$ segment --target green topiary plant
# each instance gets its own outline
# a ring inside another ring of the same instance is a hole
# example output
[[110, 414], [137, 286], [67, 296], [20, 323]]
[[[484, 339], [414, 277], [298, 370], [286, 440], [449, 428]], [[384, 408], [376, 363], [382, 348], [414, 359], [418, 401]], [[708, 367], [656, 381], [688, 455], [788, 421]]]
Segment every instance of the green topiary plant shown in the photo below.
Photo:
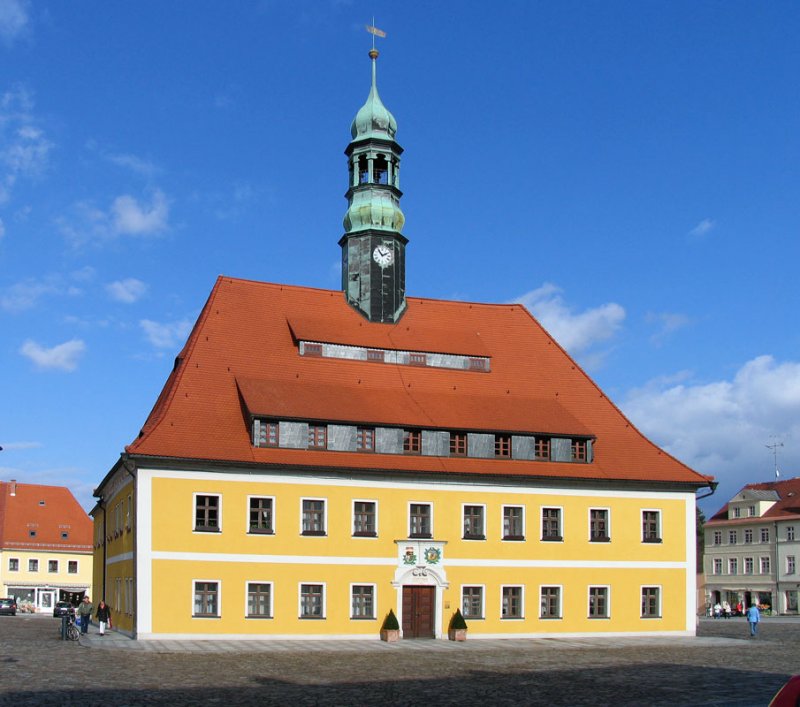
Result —
[[384, 620], [382, 625], [381, 630], [399, 630], [399, 623], [392, 609], [391, 608]]
[[459, 608], [453, 615], [450, 621], [449, 628], [451, 630], [459, 630], [468, 629], [467, 624]]

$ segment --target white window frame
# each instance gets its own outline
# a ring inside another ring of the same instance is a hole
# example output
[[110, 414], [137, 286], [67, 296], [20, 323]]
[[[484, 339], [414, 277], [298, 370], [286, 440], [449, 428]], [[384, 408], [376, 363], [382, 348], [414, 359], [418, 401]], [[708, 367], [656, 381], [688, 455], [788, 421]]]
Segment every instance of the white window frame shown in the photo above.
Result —
[[654, 588], [658, 590], [657, 597], [658, 599], [657, 616], [649, 615], [646, 616], [641, 613], [641, 607], [640, 610], [640, 619], [644, 620], [659, 619], [663, 619], [663, 589], [662, 585], [646, 584], [648, 585], [640, 585], [639, 597], [640, 605], [641, 603], [642, 593], [644, 589], [652, 589]]
[[[551, 621], [552, 620], [562, 620], [563, 618], [564, 592], [563, 585], [557, 584], [541, 584], [539, 587], [539, 597], [538, 616], [539, 620]], [[543, 616], [542, 607], [542, 601], [543, 595], [542, 590], [545, 588], [558, 588], [558, 616]], [[545, 506], [549, 508], [553, 506]]]
[[[759, 574], [771, 574], [771, 561], [769, 556], [759, 556]], [[765, 572], [765, 570], [765, 564], [767, 568]]]
[[[375, 499], [357, 498], [353, 498], [351, 502], [351, 537], [357, 539], [374, 540], [378, 538], [379, 534], [379, 502]], [[356, 530], [355, 527], [355, 504], [358, 503], [373, 503], [375, 508], [375, 515], [374, 519], [375, 523], [375, 532], [374, 536], [370, 535], [355, 535]], [[366, 583], [356, 583], [358, 584], [362, 584], [366, 587]]]
[[[11, 572], [19, 572], [20, 570], [20, 558], [16, 557], [9, 557], [8, 560], [8, 571]], [[11, 564], [12, 561], [16, 561], [17, 566], [16, 569], [12, 569]]]
[[[586, 597], [587, 603], [587, 618], [591, 620], [604, 619], [611, 619], [611, 596], [612, 590], [611, 585], [592, 584], [587, 587], [587, 593]], [[592, 616], [589, 612], [590, 604], [591, 589], [606, 589], [606, 614], [603, 616]]]
[[[300, 498], [299, 505], [299, 534], [304, 537], [327, 537], [328, 531], [328, 513], [329, 505], [327, 497], [317, 496], [305, 496]], [[306, 501], [323, 501], [323, 527], [321, 535], [316, 534], [316, 530], [309, 533], [305, 533], [303, 526], [303, 517], [304, 513], [303, 508], [303, 503]]]
[[[587, 540], [590, 542], [598, 542], [602, 543], [611, 541], [612, 534], [611, 529], [611, 508], [609, 507], [593, 506], [587, 509]], [[591, 533], [591, 515], [592, 511], [605, 511], [606, 513], [607, 536], [608, 540], [606, 541], [602, 541], [592, 540]], [[602, 586], [600, 585], [592, 585], [595, 586]]]
[[[743, 544], [753, 544], [753, 528], [746, 528], [743, 532]], [[749, 538], [748, 536], [749, 533]]]
[[[485, 542], [487, 538], [487, 509], [485, 503], [461, 503], [461, 540], [469, 542]], [[478, 507], [482, 509], [482, 525], [483, 537], [466, 537], [464, 531], [465, 509], [467, 506], [474, 507]]]
[[[750, 575], [755, 574], [754, 568], [755, 566], [753, 557], [744, 557], [743, 560], [743, 574]], [[750, 569], [748, 572], [748, 560], [750, 564]]]
[[[48, 574], [59, 574], [60, 564], [58, 559], [48, 559], [47, 562], [48, 565], [47, 570]], [[55, 569], [51, 569], [51, 563], [55, 563]]]
[[[348, 613], [350, 619], [358, 621], [375, 620], [378, 614], [378, 592], [376, 583], [366, 582], [351, 582], [349, 586], [349, 592], [348, 596], [349, 600]], [[353, 616], [353, 589], [355, 586], [364, 587], [371, 587], [372, 589], [373, 607], [373, 616]]]
[[[193, 578], [190, 583], [190, 589], [191, 593], [190, 598], [191, 618], [199, 620], [216, 619], [221, 618], [222, 598], [222, 581], [218, 578]], [[201, 582], [217, 584], [217, 613], [214, 615], [194, 615], [194, 603], [196, 592], [196, 584]]]
[[712, 574], [719, 575], [723, 574], [724, 564], [722, 558], [712, 558]]
[[[298, 582], [297, 589], [297, 615], [299, 620], [322, 620], [327, 618], [327, 600], [328, 596], [327, 589], [327, 583], [323, 581], [314, 581], [307, 580]], [[302, 585], [320, 585], [322, 588], [322, 614], [320, 617], [302, 614], [303, 605], [302, 596]], [[318, 499], [308, 499], [311, 500], [320, 500]]]
[[762, 543], [766, 543], [770, 542], [769, 537], [769, 527], [760, 527], [759, 540]]
[[432, 539], [435, 537], [434, 512], [434, 505], [432, 501], [419, 501], [413, 500], [407, 502], [407, 511], [406, 515], [407, 521], [408, 539], [414, 539], [411, 533], [412, 532], [411, 523], [411, 516], [410, 509], [411, 505], [427, 505], [430, 509], [430, 538], [419, 538], [422, 539]]
[[[274, 618], [274, 581], [268, 580], [246, 579], [244, 585], [244, 607], [245, 609], [244, 616], [246, 620], [252, 619], [257, 620], [271, 619]], [[258, 584], [269, 585], [269, 599], [268, 616], [252, 615], [248, 614], [249, 598], [249, 584]]]
[[[565, 519], [564, 507], [556, 505], [547, 504], [540, 506], [539, 514], [540, 524], [539, 542], [556, 543], [560, 542], [563, 543], [566, 536]], [[553, 509], [559, 511], [559, 534], [560, 540], [544, 540], [544, 509]], [[545, 586], [558, 586], [556, 585], [542, 585]]]
[[[458, 608], [461, 610], [462, 614], [466, 620], [484, 620], [486, 617], [486, 588], [484, 584], [472, 583], [469, 583], [460, 585], [459, 600], [459, 604]], [[480, 616], [469, 616], [465, 614], [463, 610], [464, 608], [464, 588], [481, 588], [481, 599]]]
[[789, 541], [794, 541], [795, 539], [795, 527], [796, 526], [792, 525], [790, 526], [786, 526], [786, 540]]
[[[712, 537], [712, 545], [717, 546], [722, 545], [723, 534], [721, 530], [714, 530]], [[717, 537], [720, 540], [717, 543]]]
[[[520, 542], [525, 540], [526, 536], [526, 508], [525, 504], [503, 504], [501, 507], [500, 526], [499, 535], [501, 541], [510, 542]], [[522, 534], [519, 539], [507, 539], [504, 530], [505, 508], [521, 508], [522, 512], [521, 520], [522, 524]]]
[[[223, 529], [222, 523], [223, 517], [222, 493], [218, 492], [205, 492], [199, 491], [193, 493], [191, 509], [191, 526], [193, 534], [206, 535], [210, 533], [215, 534], [221, 534]], [[218, 499], [218, 526], [217, 530], [196, 530], [196, 523], [197, 496], [216, 496]]]
[[[275, 496], [259, 494], [249, 494], [247, 497], [247, 502], [245, 520], [245, 533], [248, 535], [273, 535], [277, 534], [276, 529], [277, 525], [276, 516], [277, 505]], [[253, 532], [250, 528], [250, 504], [252, 499], [269, 499], [272, 503], [272, 528], [271, 532]]]
[[[525, 609], [526, 605], [525, 598], [525, 584], [500, 584], [499, 609], [499, 615], [501, 620], [512, 620], [510, 621], [525, 619], [526, 615]], [[503, 591], [507, 588], [518, 588], [521, 590], [520, 595], [520, 604], [521, 612], [519, 616], [503, 616]], [[554, 585], [546, 585], [550, 587]]]
[[[728, 574], [730, 575], [737, 576], [739, 573], [739, 568], [738, 557], [728, 557]], [[731, 569], [735, 564], [736, 571], [732, 572]]]
[[[640, 540], [640, 544], [647, 545], [658, 545], [663, 543], [664, 534], [663, 527], [663, 510], [659, 508], [642, 508], [640, 511], [640, 523], [639, 528]], [[644, 537], [644, 512], [653, 512], [657, 514], [657, 533], [658, 539], [647, 541]]]
[[28, 558], [28, 572], [32, 572], [39, 573], [39, 558]]
[[786, 555], [786, 575], [794, 575], [796, 572], [796, 555]]

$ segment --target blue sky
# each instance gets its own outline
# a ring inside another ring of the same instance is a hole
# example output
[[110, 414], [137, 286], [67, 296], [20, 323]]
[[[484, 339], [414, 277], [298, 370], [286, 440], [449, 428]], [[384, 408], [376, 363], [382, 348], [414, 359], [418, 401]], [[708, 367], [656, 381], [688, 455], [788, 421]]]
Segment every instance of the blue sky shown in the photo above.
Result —
[[370, 36], [363, 29], [372, 18], [389, 36], [379, 41], [379, 86], [382, 99], [398, 120], [398, 140], [404, 148], [403, 177], [408, 292], [420, 296], [526, 304], [644, 433], [697, 470], [717, 476], [721, 489], [704, 507], [713, 511], [745, 483], [775, 478], [768, 444], [780, 443], [778, 462], [784, 477], [800, 475], [800, 329], [797, 316], [800, 213], [800, 5], [792, 2], [445, 2], [273, 1], [228, 3], [145, 0], [127, 3], [0, 0], [0, 446], [0, 479], [68, 485], [88, 509], [94, 487], [138, 432], [218, 274], [338, 289], [349, 125], [368, 93]]

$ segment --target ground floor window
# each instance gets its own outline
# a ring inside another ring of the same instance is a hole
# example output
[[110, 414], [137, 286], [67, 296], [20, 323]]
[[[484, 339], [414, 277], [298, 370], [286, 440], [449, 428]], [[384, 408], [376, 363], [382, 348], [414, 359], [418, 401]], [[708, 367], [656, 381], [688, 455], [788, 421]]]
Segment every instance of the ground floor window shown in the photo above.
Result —
[[300, 584], [300, 618], [324, 618], [324, 585], [320, 584]]
[[483, 586], [464, 586], [462, 589], [462, 613], [465, 618], [470, 619], [479, 619], [483, 618]]
[[219, 617], [219, 583], [214, 581], [196, 581], [194, 584], [194, 616], [199, 617]]
[[375, 587], [372, 585], [352, 585], [351, 590], [351, 600], [352, 612], [351, 617], [355, 619], [370, 619], [375, 618]]
[[270, 583], [248, 583], [247, 588], [247, 616], [251, 618], [271, 618], [272, 614], [272, 605], [271, 601], [272, 593], [272, 588]]
[[588, 614], [590, 618], [606, 618], [609, 616], [608, 609], [608, 587], [589, 587], [589, 601]]
[[560, 618], [561, 614], [561, 588], [556, 586], [541, 587], [540, 606], [541, 604], [541, 618]]
[[502, 605], [501, 612], [502, 618], [523, 618], [523, 588], [520, 586], [504, 586], [502, 589]]
[[641, 594], [641, 616], [644, 618], [660, 618], [661, 614], [660, 587], [642, 587]]

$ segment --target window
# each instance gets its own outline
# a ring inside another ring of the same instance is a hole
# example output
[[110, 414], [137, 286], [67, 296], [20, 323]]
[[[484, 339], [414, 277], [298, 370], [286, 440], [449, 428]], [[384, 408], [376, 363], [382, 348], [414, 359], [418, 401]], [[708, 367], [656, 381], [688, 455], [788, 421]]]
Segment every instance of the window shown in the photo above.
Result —
[[761, 542], [764, 543], [769, 542], [769, 528], [760, 528], [760, 534]]
[[309, 424], [308, 431], [308, 449], [327, 449], [327, 425], [317, 425]]
[[542, 541], [562, 541], [561, 526], [561, 508], [542, 508]]
[[38, 572], [38, 559], [29, 559], [28, 564], [28, 571], [31, 572]]
[[641, 612], [642, 618], [660, 618], [661, 614], [660, 599], [660, 587], [642, 587], [641, 594], [642, 605]]
[[540, 603], [541, 609], [541, 618], [560, 618], [560, 604], [561, 588], [556, 586], [550, 586], [548, 587], [541, 587]]
[[48, 573], [57, 573], [59, 570], [59, 564], [58, 560], [48, 560]]
[[787, 526], [786, 529], [786, 537], [787, 541], [794, 541], [795, 539], [795, 530], [794, 526]]
[[506, 458], [511, 458], [511, 435], [505, 434], [495, 434], [495, 457]]
[[462, 613], [465, 619], [482, 619], [484, 615], [483, 612], [483, 586], [464, 586], [462, 589]]
[[642, 513], [642, 541], [646, 543], [661, 543], [660, 511], [652, 510], [644, 510]]
[[206, 532], [220, 532], [220, 496], [216, 495], [198, 495], [195, 495], [195, 531]]
[[502, 601], [501, 610], [501, 616], [506, 619], [523, 618], [523, 588], [520, 586], [503, 586], [501, 592]]
[[595, 587], [589, 587], [589, 595], [588, 614], [589, 618], [608, 618], [608, 587], [593, 586]]
[[356, 436], [356, 447], [358, 451], [365, 452], [374, 452], [375, 432], [375, 428], [359, 427], [358, 426]]
[[426, 354], [422, 353], [410, 353], [409, 358], [409, 364], [417, 366], [426, 366], [427, 361], [426, 358]]
[[450, 456], [466, 456], [468, 451], [467, 433], [461, 432], [450, 432]]
[[19, 571], [19, 558], [9, 558], [8, 566], [8, 570], [15, 572]]
[[738, 574], [738, 562], [737, 558], [729, 558], [728, 562], [728, 566], [729, 574], [734, 575]]
[[744, 543], [749, 544], [747, 543], [752, 543], [753, 539], [753, 530], [751, 529], [745, 529], [744, 532]]
[[739, 518], [741, 515], [741, 508], [736, 506], [733, 510], [733, 514], [734, 518]]
[[325, 500], [302, 499], [302, 534], [309, 536], [320, 536], [325, 535], [326, 531], [325, 526]]
[[546, 460], [550, 460], [550, 453], [551, 445], [549, 437], [539, 437], [535, 437], [534, 452], [535, 459]]
[[770, 556], [762, 556], [760, 559], [760, 574], [769, 574], [771, 570], [770, 563]]
[[323, 352], [323, 348], [321, 343], [314, 343], [304, 342], [303, 347], [303, 355], [311, 357], [321, 357]]
[[300, 584], [300, 618], [310, 618], [319, 619], [324, 618], [324, 585], [320, 584]]
[[485, 540], [484, 525], [484, 506], [476, 505], [464, 505], [463, 512], [464, 539], [476, 539]]
[[503, 506], [503, 540], [524, 540], [524, 518], [522, 506]]
[[470, 370], [481, 371], [485, 371], [487, 362], [486, 359], [474, 357], [469, 358], [468, 366]]
[[756, 514], [756, 509], [755, 505], [750, 505], [748, 508], [748, 515], [753, 518]]
[[374, 362], [384, 362], [385, 358], [384, 350], [367, 349], [367, 361]]
[[275, 447], [279, 446], [279, 423], [275, 421], [254, 420], [253, 426], [254, 442], [254, 446], [259, 447]]
[[608, 509], [590, 509], [590, 542], [610, 542], [608, 523]]
[[194, 581], [194, 617], [219, 617], [219, 583], [215, 581]]
[[729, 544], [733, 545], [737, 544], [737, 531], [735, 530], [730, 530], [729, 532], [729, 536], [728, 540]]
[[752, 557], [745, 557], [744, 560], [744, 574], [754, 574], [754, 562]]
[[430, 504], [416, 504], [412, 503], [410, 506], [410, 538], [432, 538], [432, 510]]
[[353, 506], [353, 535], [363, 537], [374, 537], [377, 535], [376, 514], [376, 503], [373, 501], [354, 501]]
[[786, 573], [789, 574], [795, 574], [796, 570], [796, 557], [793, 555], [791, 555], [786, 557], [787, 564]]
[[77, 574], [78, 572], [78, 561], [73, 560], [69, 560], [71, 561], [68, 561], [68, 573], [71, 574]]
[[249, 582], [247, 585], [247, 618], [272, 618], [272, 587], [271, 583], [261, 583]]
[[723, 562], [721, 558], [715, 558], [713, 561], [713, 574], [722, 574], [723, 568]]
[[571, 460], [574, 462], [586, 462], [588, 458], [587, 453], [587, 440], [579, 440], [573, 439], [571, 443]]
[[351, 618], [356, 619], [375, 619], [375, 589], [374, 585], [351, 585], [351, 603], [352, 611]]
[[273, 498], [269, 497], [249, 497], [249, 532], [259, 534], [270, 534], [274, 533], [273, 515]]
[[130, 531], [132, 524], [132, 494], [127, 496], [126, 516], [125, 521], [126, 529]]
[[721, 545], [722, 543], [722, 531], [714, 531], [713, 536], [713, 544], [716, 545]]
[[403, 431], [403, 451], [407, 454], [419, 454], [421, 451], [421, 430], [411, 430], [407, 429]]

